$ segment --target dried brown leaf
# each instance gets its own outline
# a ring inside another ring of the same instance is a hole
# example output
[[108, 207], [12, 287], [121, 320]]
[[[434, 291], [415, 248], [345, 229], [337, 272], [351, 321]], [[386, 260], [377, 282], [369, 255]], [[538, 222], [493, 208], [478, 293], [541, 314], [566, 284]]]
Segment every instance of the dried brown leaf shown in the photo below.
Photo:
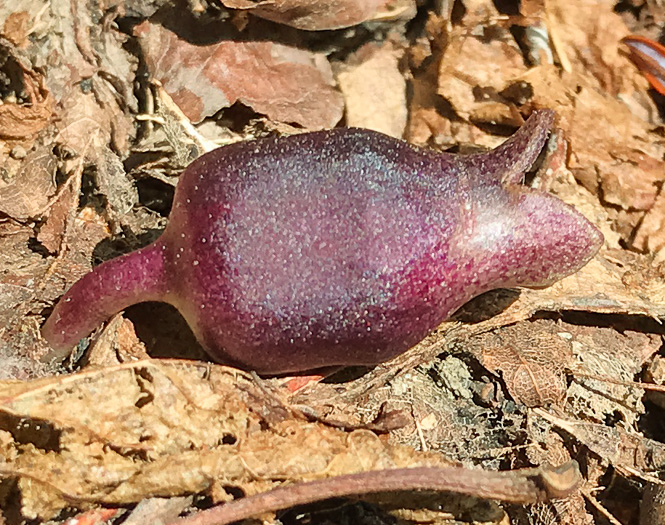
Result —
[[74, 207], [78, 206], [78, 194], [80, 190], [71, 184], [67, 184], [58, 197], [56, 201], [51, 207], [46, 221], [39, 229], [37, 236], [37, 240], [51, 253], [56, 253], [60, 251], [64, 237], [68, 218]]
[[639, 80], [639, 75], [619, 46], [619, 41], [630, 33], [619, 14], [614, 11], [610, 5], [602, 6], [593, 0], [578, 0], [573, 2], [547, 2], [546, 6], [548, 24], [556, 29], [557, 41], [557, 50], [572, 65], [573, 71], [583, 73], [587, 79], [593, 79], [601, 90], [613, 97], [620, 93], [628, 94], [635, 90], [636, 85], [643, 85]]
[[395, 137], [401, 138], [404, 132], [407, 120], [406, 81], [399, 68], [399, 64], [402, 52], [388, 42], [380, 45], [369, 44], [361, 48], [340, 67], [337, 73], [337, 78], [345, 100], [346, 112], [346, 125], [353, 127], [360, 127], [379, 131]]
[[30, 14], [26, 11], [15, 11], [8, 16], [3, 25], [0, 34], [6, 38], [19, 48], [27, 42], [27, 33], [30, 26]]
[[39, 148], [28, 154], [23, 161], [20, 168], [9, 181], [0, 181], [0, 212], [15, 219], [24, 220], [41, 215], [44, 211], [49, 199], [55, 192], [55, 172], [57, 165], [54, 155], [49, 148]]
[[[127, 211], [127, 198], [135, 189], [125, 176], [114, 176], [113, 184], [102, 184], [109, 179], [103, 175], [114, 169], [120, 161], [110, 153], [109, 148], [121, 156], [126, 154], [135, 131], [135, 124], [129, 110], [137, 110], [136, 100], [133, 94], [134, 76], [138, 60], [123, 44], [130, 38], [121, 32], [112, 21], [118, 13], [112, 5], [75, 1], [54, 3], [46, 10], [43, 3], [27, 0], [20, 5], [29, 16], [30, 26], [27, 30], [31, 38], [24, 51], [35, 63], [44, 64], [44, 81], [58, 105], [58, 118], [54, 119], [59, 135], [50, 141], [50, 147], [57, 143], [69, 154], [84, 156], [87, 167], [92, 167], [99, 187], [107, 199], [109, 210], [121, 214]], [[53, 250], [57, 241], [57, 229], [55, 225], [50, 239], [46, 233], [45, 242]], [[3, 3], [0, 7], [0, 23], [11, 17]]]
[[387, 0], [337, 0], [333, 2], [326, 0], [264, 0], [260, 1], [240, 0], [221, 0], [227, 8], [242, 9], [248, 9], [254, 15], [301, 29], [310, 30], [326, 30], [347, 27], [361, 23], [371, 18]]
[[41, 256], [30, 249], [29, 244], [33, 234], [31, 228], [13, 225], [9, 223], [0, 224], [0, 285], [2, 289], [0, 296], [0, 334], [9, 327], [21, 312], [18, 307], [34, 297], [35, 293], [34, 286], [35, 282], [46, 269], [47, 263]]
[[97, 150], [110, 142], [111, 131], [113, 124], [114, 112], [109, 108], [105, 108], [99, 105], [94, 94], [84, 92], [80, 91], [70, 93], [68, 97], [61, 101], [62, 111], [57, 123], [58, 135], [58, 141], [69, 150], [83, 156], [87, 159], [94, 160], [97, 154]]
[[662, 340], [658, 335], [604, 327], [593, 327], [566, 325], [565, 330], [572, 343], [577, 363], [573, 368], [573, 374], [596, 376], [598, 380], [585, 377], [575, 377], [568, 390], [568, 412], [584, 420], [603, 422], [609, 417], [620, 417], [626, 426], [637, 425], [639, 417], [645, 412], [642, 402], [644, 391], [630, 386], [646, 361], [661, 348]]
[[441, 97], [436, 91], [439, 73], [439, 63], [442, 51], [435, 44], [444, 40], [446, 32], [445, 21], [431, 12], [426, 25], [428, 38], [422, 38], [407, 49], [407, 55], [411, 69], [410, 73], [413, 78], [409, 81], [410, 95], [408, 99], [409, 107], [409, 116], [406, 136], [407, 140], [416, 144], [427, 144], [432, 137], [439, 144], [453, 135], [450, 130], [452, 124], [449, 120], [452, 116], [449, 111], [443, 110]]
[[52, 301], [61, 296], [70, 285], [91, 270], [94, 249], [101, 241], [109, 237], [109, 230], [106, 222], [92, 207], [85, 207], [76, 214], [76, 209], [70, 210], [74, 212], [67, 218], [67, 226], [64, 232], [63, 244], [67, 249], [59, 253], [56, 258], [45, 261], [48, 270], [40, 274], [38, 281], [43, 287], [39, 290], [41, 299], [45, 301]]
[[87, 353], [87, 363], [91, 366], [103, 367], [114, 366], [132, 360], [149, 359], [145, 346], [137, 337], [132, 322], [126, 319], [120, 314], [113, 317], [105, 326], [101, 334], [95, 339]]
[[566, 395], [566, 383], [563, 373], [572, 360], [572, 350], [569, 343], [558, 336], [556, 326], [546, 320], [508, 326], [496, 331], [481, 335], [473, 340], [472, 346], [484, 366], [494, 373], [500, 372], [513, 398], [529, 407], [541, 406], [560, 403]]
[[[494, 39], [487, 43], [476, 37], [462, 34], [451, 42], [440, 65], [437, 92], [451, 103], [456, 113], [467, 120], [480, 120], [487, 119], [489, 115], [486, 108], [487, 104], [492, 102], [492, 96], [510, 85], [511, 81], [527, 70], [522, 55], [517, 45], [509, 40]], [[465, 141], [471, 143], [479, 143], [474, 137], [467, 137]], [[482, 67], [470, 67], [470, 64], [482, 64]], [[498, 105], [494, 107], [494, 112], [501, 111]], [[480, 136], [484, 135], [477, 130], [475, 131]], [[488, 145], [494, 145], [491, 141]]]
[[[12, 66], [19, 70], [22, 77], [23, 89], [27, 99], [27, 103], [14, 103], [8, 102], [0, 105], [0, 138], [11, 139], [24, 139], [32, 137], [45, 128], [51, 119], [53, 100], [45, 85], [44, 78], [26, 65], [26, 61], [13, 56], [13, 45], [7, 40], [0, 38], [0, 48], [7, 52], [14, 59], [10, 62], [5, 60], [0, 65], [7, 67]], [[6, 75], [12, 74], [2, 72]]]
[[615, 160], [615, 165], [610, 167], [608, 162], [607, 172], [603, 174], [602, 187], [604, 201], [627, 210], [649, 210], [653, 208], [663, 177], [662, 170], [664, 165], [661, 161], [641, 152], [623, 148], [611, 151], [611, 155]]
[[633, 244], [635, 248], [641, 251], [656, 254], [656, 259], [660, 262], [665, 261], [665, 192], [661, 191], [655, 199], [651, 208], [643, 217], [635, 233]]
[[138, 200], [138, 194], [136, 188], [126, 175], [123, 165], [117, 154], [110, 149], [115, 137], [128, 137], [128, 132], [119, 132], [126, 123], [126, 116], [115, 102], [102, 105], [98, 102], [99, 95], [87, 94], [79, 91], [71, 93], [62, 103], [63, 111], [57, 125], [59, 132], [57, 141], [69, 150], [81, 156], [85, 162], [93, 165], [95, 180], [100, 191], [105, 197], [109, 207], [116, 216], [121, 216], [127, 213]]
[[[39, 377], [45, 374], [47, 366], [38, 359], [46, 354], [44, 346], [35, 341], [38, 337], [39, 325], [35, 317], [25, 319], [15, 315], [10, 320], [11, 324], [0, 327], [0, 379], [25, 381], [35, 377]], [[15, 305], [11, 313], [21, 312], [25, 309], [23, 307], [31, 297]], [[0, 293], [4, 292], [4, 286], [0, 286]]]
[[31, 289], [24, 286], [19, 286], [10, 284], [0, 283], [0, 324], [5, 325], [6, 326], [12, 316], [11, 314], [18, 306], [32, 297], [33, 293]]
[[194, 46], [158, 25], [145, 22], [134, 29], [142, 45], [152, 76], [162, 84], [168, 93], [189, 119], [196, 123], [239, 101], [274, 120], [289, 123], [296, 123], [308, 129], [332, 128], [341, 118], [343, 105], [342, 96], [335, 90], [329, 63], [323, 55], [271, 42], [248, 42], [226, 41], [206, 46]]
[[282, 480], [306, 480], [365, 470], [404, 466], [447, 464], [440, 456], [417, 453], [411, 449], [387, 445], [371, 432], [361, 430], [347, 433], [318, 424], [291, 418], [288, 411], [272, 401], [250, 376], [237, 370], [212, 365], [162, 361], [142, 361], [125, 365], [25, 383], [0, 383], [0, 411], [10, 420], [25, 420], [21, 436], [14, 434], [15, 441], [1, 453], [3, 475], [18, 477], [24, 513], [28, 516], [50, 516], [75, 501], [81, 507], [94, 503], [118, 505], [137, 501], [149, 497], [201, 492], [209, 488], [213, 479], [223, 486], [239, 487], [247, 494], [265, 490]]
[[637, 476], [647, 479], [653, 479], [654, 475], [663, 469], [665, 465], [665, 445], [636, 433], [631, 433], [619, 427], [610, 427], [602, 424], [590, 423], [557, 417], [541, 409], [534, 409], [537, 414], [572, 435], [594, 453], [626, 475]]

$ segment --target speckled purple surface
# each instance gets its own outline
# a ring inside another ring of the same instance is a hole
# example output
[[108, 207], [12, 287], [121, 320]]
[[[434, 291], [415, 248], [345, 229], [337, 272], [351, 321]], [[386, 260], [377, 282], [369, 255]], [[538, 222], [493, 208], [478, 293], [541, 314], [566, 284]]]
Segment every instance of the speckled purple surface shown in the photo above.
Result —
[[496, 287], [544, 286], [578, 270], [598, 251], [603, 237], [581, 214], [552, 196], [520, 186], [518, 181], [541, 151], [554, 115], [550, 110], [537, 111], [513, 137], [491, 153], [466, 156], [432, 153], [371, 131], [343, 129], [235, 144], [205, 154], [186, 169], [179, 182], [169, 225], [157, 243], [99, 266], [67, 291], [42, 330], [53, 347], [71, 347], [112, 314], [136, 302], [158, 299], [177, 306], [211, 356], [219, 361], [269, 374], [309, 370], [331, 365], [376, 364], [407, 350], [472, 297]]

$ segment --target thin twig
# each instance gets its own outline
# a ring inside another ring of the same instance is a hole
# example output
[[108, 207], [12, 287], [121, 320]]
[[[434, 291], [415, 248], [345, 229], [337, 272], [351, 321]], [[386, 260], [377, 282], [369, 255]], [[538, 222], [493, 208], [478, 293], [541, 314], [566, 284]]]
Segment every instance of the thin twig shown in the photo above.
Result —
[[580, 484], [581, 478], [576, 462], [572, 461], [557, 468], [540, 468], [503, 472], [493, 472], [455, 467], [425, 467], [371, 471], [345, 475], [286, 486], [223, 504], [188, 517], [177, 520], [169, 525], [224, 525], [261, 514], [332, 498], [383, 492], [426, 490], [449, 492], [521, 504], [528, 504], [549, 499], [566, 497], [575, 491]]
[[582, 491], [583, 496], [590, 502], [592, 506], [596, 508], [612, 525], [624, 525], [606, 509], [593, 495], [586, 491]]

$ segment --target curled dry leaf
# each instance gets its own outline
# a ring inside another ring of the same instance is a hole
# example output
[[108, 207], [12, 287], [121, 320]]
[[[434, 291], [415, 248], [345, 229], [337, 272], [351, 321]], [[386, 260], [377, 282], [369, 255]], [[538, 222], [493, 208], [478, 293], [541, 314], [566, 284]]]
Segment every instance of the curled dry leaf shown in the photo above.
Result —
[[[492, 99], [497, 93], [510, 85], [513, 78], [526, 71], [522, 54], [516, 45], [497, 39], [485, 44], [480, 38], [461, 34], [460, 37], [452, 41], [445, 54], [445, 59], [441, 61], [438, 76], [438, 93], [451, 103], [456, 113], [464, 118], [475, 121], [501, 122], [511, 115], [509, 109], [504, 103], [497, 104]], [[471, 129], [468, 133], [475, 133], [475, 136], [463, 135], [457, 137], [465, 142], [479, 144], [490, 146], [496, 145], [494, 141], [501, 140], [496, 137], [482, 138], [485, 134], [476, 129]], [[480, 60], [486, 67], [470, 69], [469, 64]], [[491, 104], [491, 111], [487, 110], [487, 104]]]
[[[0, 178], [0, 213], [18, 220], [25, 220], [31, 218], [36, 218], [44, 213], [49, 199], [55, 192], [55, 174], [57, 163], [52, 151], [46, 146], [35, 150], [28, 154], [14, 174], [7, 183]], [[0, 105], [0, 110], [4, 107]]]
[[157, 496], [166, 497], [209, 490], [213, 479], [221, 487], [235, 487], [248, 494], [264, 491], [284, 480], [311, 480], [360, 471], [428, 465], [445, 466], [450, 463], [439, 455], [419, 453], [409, 448], [386, 444], [372, 432], [361, 430], [348, 433], [319, 424], [292, 418], [289, 411], [274, 402], [250, 376], [234, 369], [200, 363], [143, 361], [124, 365], [24, 383], [0, 383], [0, 413], [9, 420], [23, 421], [1, 452], [3, 476], [17, 477], [25, 516], [47, 518], [73, 503], [80, 507], [95, 504], [122, 505]]
[[572, 435], [595, 454], [624, 474], [641, 477], [645, 479], [654, 478], [665, 466], [665, 445], [636, 433], [627, 431], [619, 427], [610, 427], [602, 424], [583, 422], [575, 420], [560, 418], [538, 408], [535, 413]]
[[[32, 137], [48, 125], [52, 112], [52, 98], [46, 88], [43, 77], [28, 66], [25, 62], [14, 55], [12, 51], [14, 47], [10, 41], [0, 37], [0, 48], [6, 50], [11, 58], [0, 65], [1, 69], [8, 68], [17, 69], [21, 77], [26, 102], [10, 102], [6, 101], [0, 105], [0, 138], [11, 139], [24, 139]], [[14, 74], [8, 74], [10, 79]]]
[[558, 330], [549, 321], [543, 321], [506, 326], [500, 330], [482, 335], [472, 341], [471, 347], [478, 356], [482, 364], [492, 372], [500, 372], [511, 395], [518, 401], [529, 407], [542, 406], [561, 402], [566, 394], [566, 382], [563, 374], [573, 358], [570, 344], [557, 335]]
[[399, 138], [403, 135], [407, 120], [406, 80], [399, 68], [399, 64], [402, 52], [389, 42], [380, 45], [372, 43], [363, 47], [342, 66], [336, 74], [345, 100], [346, 112], [346, 124], [350, 127], [360, 127], [375, 130]]
[[239, 0], [221, 0], [226, 7], [236, 9], [246, 9], [256, 16], [304, 30], [326, 30], [343, 28], [359, 24], [372, 18], [380, 7], [385, 4], [387, 0], [265, 0], [261, 1]]
[[630, 94], [637, 85], [642, 85], [639, 73], [632, 65], [627, 55], [621, 48], [619, 41], [629, 33], [620, 15], [611, 8], [600, 8], [596, 0], [578, 0], [574, 2], [546, 2], [546, 14], [549, 28], [556, 34], [556, 52], [572, 65], [572, 70], [583, 71], [586, 78], [593, 79], [602, 90], [614, 98], [619, 94]]
[[633, 242], [633, 246], [637, 249], [643, 252], [656, 254], [656, 259], [659, 263], [665, 261], [665, 192], [661, 191], [655, 199], [651, 208], [644, 216], [636, 232]]
[[145, 22], [135, 28], [153, 78], [161, 82], [168, 94], [192, 122], [196, 123], [239, 101], [271, 119], [287, 123], [294, 123], [313, 130], [333, 127], [342, 117], [343, 103], [341, 95], [335, 90], [330, 65], [323, 55], [271, 42], [249, 42], [227, 41], [205, 46], [197, 46], [186, 42], [161, 26]]
[[[576, 73], [560, 74], [554, 67], [537, 67], [524, 74], [521, 79], [534, 86], [534, 104], [557, 108], [558, 123], [563, 128], [570, 143], [568, 165], [577, 180], [607, 203], [610, 211], [614, 210], [615, 220], [626, 241], [641, 249], [650, 246], [659, 247], [659, 232], [654, 230], [654, 225], [660, 223], [662, 212], [654, 209], [665, 170], [665, 163], [661, 160], [665, 154], [665, 148], [661, 141], [653, 139], [650, 125], [637, 117], [620, 101], [601, 92], [584, 76]], [[641, 219], [648, 216], [650, 220], [642, 226]]]
[[[597, 2], [585, 0], [577, 3], [552, 3], [537, 7], [537, 14], [546, 20], [550, 49], [559, 58], [563, 68], [547, 65], [529, 68], [515, 42], [500, 25], [480, 39], [463, 24], [453, 33], [440, 61], [437, 93], [451, 105], [455, 115], [476, 123], [512, 124], [518, 109], [533, 107], [550, 107], [557, 111], [559, 125], [570, 142], [568, 164], [578, 181], [605, 203], [624, 242], [639, 250], [659, 254], [661, 261], [665, 255], [665, 243], [661, 226], [665, 221], [659, 197], [665, 176], [665, 148], [661, 137], [653, 133], [653, 125], [643, 118], [645, 112], [657, 120], [655, 107], [637, 114], [631, 110], [645, 101], [640, 89], [644, 84], [637, 70], [620, 50], [619, 39], [628, 32], [619, 16], [610, 9], [599, 8]], [[465, 123], [430, 121], [429, 127], [411, 123], [411, 136], [430, 141], [430, 134], [439, 142], [471, 142], [491, 146], [494, 138]], [[467, 5], [467, 24], [475, 22], [481, 27], [485, 25], [492, 9], [476, 4]], [[517, 99], [511, 95], [511, 85], [527, 85], [532, 93], [528, 97]]]
[[52, 254], [58, 253], [61, 249], [64, 238], [68, 218], [72, 212], [73, 208], [78, 205], [78, 198], [79, 188], [69, 182], [60, 192], [57, 199], [50, 208], [48, 216], [45, 222], [41, 225], [37, 234], [37, 240]]

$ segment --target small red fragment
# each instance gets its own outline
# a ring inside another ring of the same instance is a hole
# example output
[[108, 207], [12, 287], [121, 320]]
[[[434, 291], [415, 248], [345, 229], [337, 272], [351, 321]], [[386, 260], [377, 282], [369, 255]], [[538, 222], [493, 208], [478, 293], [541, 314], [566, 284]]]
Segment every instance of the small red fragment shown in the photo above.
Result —
[[636, 35], [631, 35], [621, 40], [629, 49], [631, 59], [649, 82], [653, 88], [661, 94], [665, 95], [665, 46], [648, 38]]

